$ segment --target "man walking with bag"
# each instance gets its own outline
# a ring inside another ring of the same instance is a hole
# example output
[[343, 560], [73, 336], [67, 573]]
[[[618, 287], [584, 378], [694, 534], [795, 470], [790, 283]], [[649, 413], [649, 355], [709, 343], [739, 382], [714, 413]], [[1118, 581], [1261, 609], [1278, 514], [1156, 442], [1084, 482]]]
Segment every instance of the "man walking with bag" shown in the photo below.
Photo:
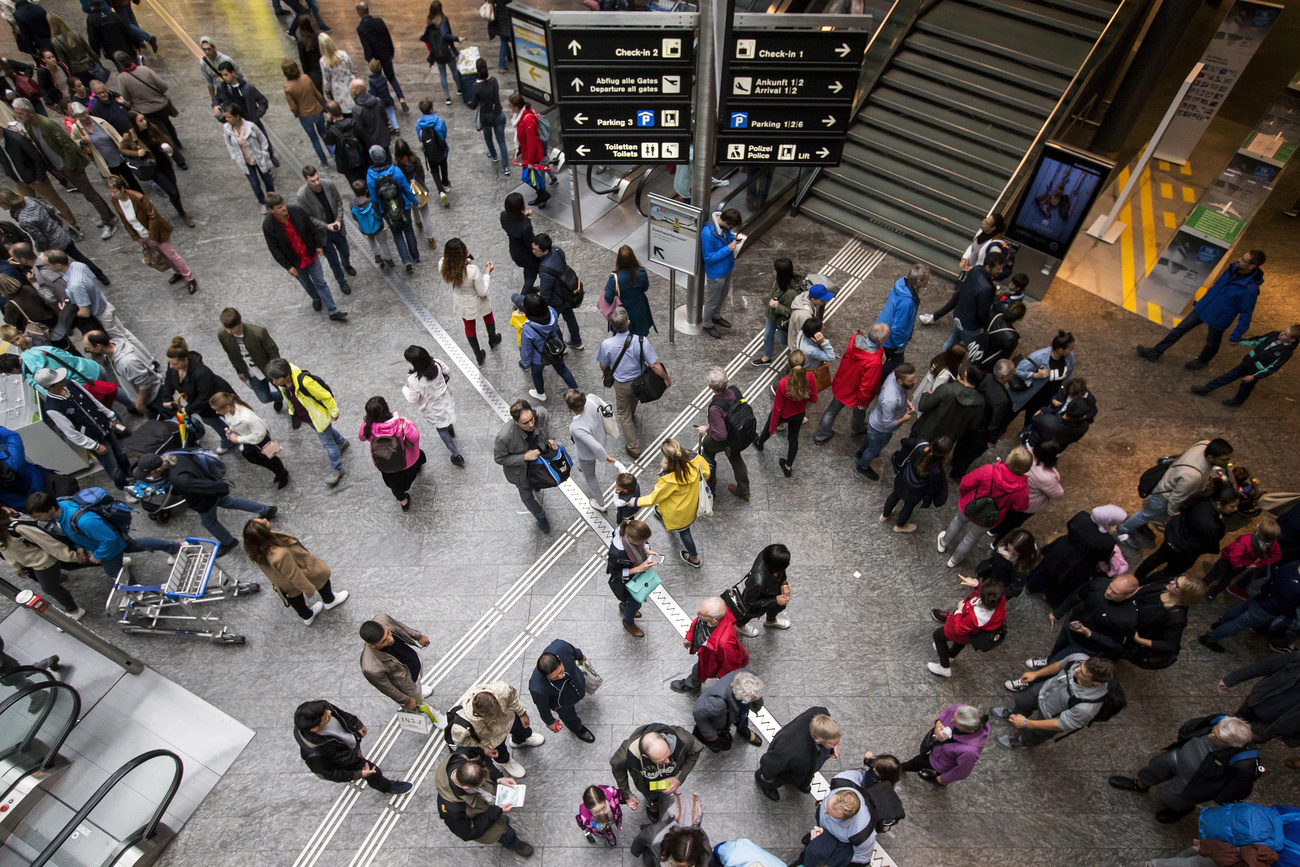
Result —
[[605, 386], [614, 388], [616, 414], [625, 442], [625, 452], [632, 458], [639, 458], [642, 452], [635, 422], [635, 413], [639, 403], [634, 382], [648, 369], [663, 380], [665, 389], [671, 385], [671, 380], [649, 341], [630, 332], [630, 320], [625, 309], [621, 307], [610, 313], [609, 322], [615, 333], [602, 341], [596, 357], [602, 371]]
[[544, 726], [556, 733], [563, 727], [555, 719], [555, 714], [584, 743], [593, 743], [596, 737], [583, 723], [576, 713], [576, 706], [586, 695], [589, 689], [596, 690], [596, 681], [588, 681], [588, 672], [580, 666], [588, 661], [580, 649], [560, 638], [551, 642], [539, 657], [529, 681], [529, 690]]
[[424, 700], [433, 693], [433, 687], [423, 687], [420, 683], [422, 663], [415, 648], [427, 648], [431, 642], [428, 637], [385, 614], [379, 614], [360, 625], [359, 634], [365, 644], [360, 657], [361, 671], [366, 680], [379, 691], [396, 702], [404, 711], [411, 712], [419, 710], [428, 714], [436, 722], [436, 718]]
[[742, 451], [756, 440], [757, 423], [752, 410], [746, 402], [739, 388], [730, 385], [725, 370], [714, 367], [707, 372], [708, 384], [714, 395], [707, 409], [707, 423], [695, 427], [701, 438], [701, 451], [709, 465], [711, 479], [716, 479], [717, 455], [725, 452], [737, 482], [728, 485], [727, 490], [742, 500], [750, 499], [749, 477]]
[[511, 420], [505, 423], [498, 433], [494, 443], [494, 461], [502, 467], [507, 481], [517, 487], [521, 501], [534, 517], [541, 532], [549, 533], [551, 529], [545, 510], [538, 500], [528, 477], [528, 465], [541, 456], [544, 447], [549, 453], [557, 448], [556, 441], [550, 437], [546, 409], [539, 407], [535, 409], [524, 399], [513, 403], [510, 409]]

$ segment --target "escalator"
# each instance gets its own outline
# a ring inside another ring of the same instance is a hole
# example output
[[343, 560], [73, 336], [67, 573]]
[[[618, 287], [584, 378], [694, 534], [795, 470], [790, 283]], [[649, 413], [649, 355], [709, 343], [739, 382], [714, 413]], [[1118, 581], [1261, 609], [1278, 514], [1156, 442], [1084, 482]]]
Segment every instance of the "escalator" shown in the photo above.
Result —
[[841, 166], [821, 170], [799, 204], [801, 212], [950, 274], [984, 215], [993, 208], [1046, 125], [1059, 116], [1058, 105], [1106, 33], [1121, 4], [1107, 0], [940, 0], [923, 8], [867, 96], [850, 129]]
[[0, 677], [0, 831], [19, 817], [51, 787], [68, 767], [69, 762], [58, 753], [80, 716], [81, 704], [79, 693], [69, 685], [55, 680], [43, 669], [23, 666], [6, 670]]

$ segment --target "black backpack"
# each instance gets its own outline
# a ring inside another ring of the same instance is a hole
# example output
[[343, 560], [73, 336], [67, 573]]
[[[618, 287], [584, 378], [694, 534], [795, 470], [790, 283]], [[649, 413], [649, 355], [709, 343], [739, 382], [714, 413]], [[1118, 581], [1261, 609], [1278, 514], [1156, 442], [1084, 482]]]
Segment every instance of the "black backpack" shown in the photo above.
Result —
[[477, 741], [478, 735], [472, 724], [458, 712], [463, 711], [465, 705], [459, 704], [446, 711], [446, 724], [443, 730], [443, 737], [445, 742], [449, 747], [456, 748], [452, 738], [452, 725], [458, 725], [468, 730], [470, 737]]
[[297, 379], [296, 390], [299, 393], [305, 393], [304, 382], [304, 377], [309, 377], [317, 384], [326, 390], [333, 397], [333, 391], [323, 379], [316, 375], [304, 369], [300, 369]]
[[380, 176], [375, 183], [375, 190], [380, 203], [381, 210], [386, 218], [393, 222], [402, 221], [405, 211], [405, 205], [401, 191], [392, 175], [385, 174]]
[[398, 435], [376, 436], [371, 441], [371, 451], [372, 461], [377, 469], [382, 473], [393, 473], [400, 472], [406, 469], [406, 446], [407, 442], [404, 436]]
[[[1101, 699], [1099, 711], [1085, 727], [1089, 727], [1096, 722], [1106, 722], [1118, 715], [1127, 707], [1127, 699], [1123, 689], [1117, 680], [1112, 680], [1107, 683], [1107, 694]], [[1092, 703], [1078, 697], [1071, 693], [1066, 708], [1070, 708], [1083, 703]], [[1054, 739], [1058, 741], [1082, 729], [1074, 729]]]
[[345, 170], [354, 170], [367, 165], [367, 158], [360, 140], [353, 129], [346, 129], [336, 128], [338, 141], [335, 152]]
[[562, 272], [546, 267], [539, 268], [541, 273], [545, 273], [556, 278], [556, 293], [563, 303], [570, 308], [576, 308], [580, 306], [585, 296], [581, 281], [574, 269], [566, 264]]
[[1167, 456], [1159, 459], [1154, 465], [1143, 472], [1138, 481], [1137, 490], [1140, 497], [1145, 498], [1149, 496], [1154, 489], [1160, 482], [1178, 456]]
[[429, 126], [421, 130], [419, 135], [425, 157], [432, 172], [435, 165], [444, 161], [448, 153], [448, 147], [444, 138], [438, 134], [436, 128]]
[[723, 409], [727, 436], [726, 449], [735, 455], [753, 444], [757, 437], [757, 422], [754, 412], [743, 396], [739, 388], [734, 388], [737, 398], [733, 401], [729, 401], [724, 397], [715, 398], [709, 406], [716, 405]]
[[550, 365], [562, 359], [567, 352], [567, 346], [564, 341], [557, 321], [554, 329], [549, 333], [545, 333], [534, 323], [529, 322], [535, 332], [543, 337], [543, 342], [539, 353], [542, 364]]

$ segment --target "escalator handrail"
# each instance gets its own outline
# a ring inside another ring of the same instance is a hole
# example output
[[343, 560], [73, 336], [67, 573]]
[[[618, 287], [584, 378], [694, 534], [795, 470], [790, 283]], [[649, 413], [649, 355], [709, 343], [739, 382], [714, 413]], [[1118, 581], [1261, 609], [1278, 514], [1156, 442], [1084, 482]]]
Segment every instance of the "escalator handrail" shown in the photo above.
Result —
[[0, 681], [16, 673], [35, 673], [44, 676], [44, 682], [51, 682], [55, 681], [54, 676], [47, 669], [26, 665], [20, 665], [0, 671]]
[[168, 791], [149, 821], [127, 839], [119, 841], [123, 845], [118, 855], [151, 836], [178, 788], [183, 774], [183, 765], [179, 757], [169, 750], [157, 749], [140, 754], [119, 767], [95, 792], [75, 814], [60, 832], [56, 834], [29, 867], [43, 867], [118, 783], [133, 770], [151, 760], [162, 757], [170, 757], [176, 765], [176, 770]]
[[662, 165], [656, 165], [649, 170], [642, 173], [641, 179], [638, 183], [635, 195], [635, 204], [637, 212], [644, 217], [649, 217], [649, 213], [648, 208], [644, 209], [642, 207], [643, 192], [652, 174], [660, 169], [667, 169]]
[[[50, 745], [50, 750], [37, 770], [45, 770], [53, 761], [67, 736], [79, 720], [81, 704], [79, 694], [71, 685], [52, 679], [43, 683], [32, 684], [11, 696], [0, 705], [0, 717], [7, 710], [21, 700], [31, 697], [34, 693], [44, 690], [53, 691], [59, 689], [67, 690], [72, 695], [73, 707], [67, 723]], [[55, 705], [55, 701], [50, 700], [42, 710], [38, 719], [20, 745], [21, 749], [25, 751], [42, 727]]]

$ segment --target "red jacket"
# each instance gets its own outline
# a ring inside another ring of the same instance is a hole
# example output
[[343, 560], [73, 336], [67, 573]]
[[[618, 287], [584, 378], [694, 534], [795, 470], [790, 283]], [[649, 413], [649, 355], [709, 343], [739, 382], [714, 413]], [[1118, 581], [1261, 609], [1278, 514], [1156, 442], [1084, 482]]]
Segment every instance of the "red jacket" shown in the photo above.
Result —
[[[714, 677], [721, 677], [733, 671], [747, 666], [749, 661], [748, 652], [740, 641], [735, 626], [735, 617], [729, 608], [725, 615], [714, 629], [706, 642], [698, 651], [698, 676], [701, 681]], [[691, 625], [686, 635], [693, 635], [698, 618]]]
[[524, 107], [517, 128], [517, 134], [520, 150], [520, 164], [525, 167], [543, 165], [546, 161], [545, 145], [540, 140], [538, 129], [538, 118], [536, 112], [530, 107]]
[[780, 420], [797, 416], [805, 412], [809, 403], [816, 403], [818, 399], [818, 392], [815, 373], [811, 371], [805, 371], [810, 390], [809, 400], [803, 401], [795, 401], [789, 398], [786, 391], [788, 376], [781, 379], [777, 387], [774, 400], [773, 411], [769, 421], [769, 435], [774, 434]]
[[1000, 601], [989, 621], [982, 626], [978, 625], [974, 610], [974, 604], [978, 597], [979, 589], [977, 586], [956, 610], [950, 613], [945, 621], [944, 634], [948, 640], [961, 645], [969, 644], [973, 634], [978, 631], [996, 631], [1004, 624], [1006, 617], [1006, 601], [1005, 597]]
[[1010, 510], [1027, 511], [1029, 499], [1027, 477], [1013, 474], [1000, 459], [996, 463], [983, 465], [964, 476], [960, 483], [959, 509], [964, 513], [968, 504], [977, 497], [990, 496], [994, 497], [999, 510], [999, 523], [1005, 518]]
[[1241, 569], [1252, 566], [1265, 566], [1279, 561], [1281, 554], [1279, 545], [1275, 540], [1263, 558], [1259, 558], [1252, 542], [1253, 533], [1246, 533], [1239, 536], [1221, 550], [1221, 555], [1235, 569]]
[[879, 346], [874, 353], [858, 348], [857, 341], [861, 334], [860, 330], [850, 340], [832, 382], [833, 397], [849, 408], [866, 407], [874, 400], [881, 386], [884, 350]]

